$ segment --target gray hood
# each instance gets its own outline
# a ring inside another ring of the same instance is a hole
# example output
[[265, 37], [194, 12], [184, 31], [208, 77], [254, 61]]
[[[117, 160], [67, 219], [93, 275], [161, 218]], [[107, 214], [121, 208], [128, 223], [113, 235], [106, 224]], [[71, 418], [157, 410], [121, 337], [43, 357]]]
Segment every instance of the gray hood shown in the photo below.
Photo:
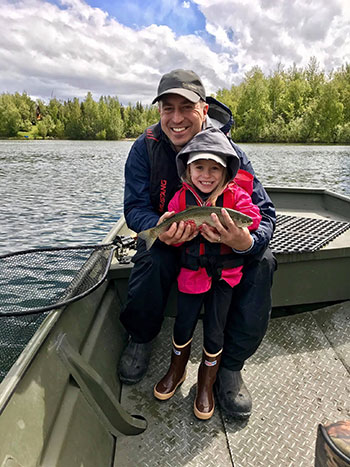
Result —
[[236, 175], [240, 165], [240, 160], [234, 149], [227, 138], [220, 129], [212, 127], [208, 127], [195, 135], [181, 150], [177, 155], [176, 160], [177, 169], [180, 179], [186, 170], [188, 157], [191, 152], [203, 152], [212, 153], [222, 157], [226, 160], [227, 167], [230, 178], [231, 181]]

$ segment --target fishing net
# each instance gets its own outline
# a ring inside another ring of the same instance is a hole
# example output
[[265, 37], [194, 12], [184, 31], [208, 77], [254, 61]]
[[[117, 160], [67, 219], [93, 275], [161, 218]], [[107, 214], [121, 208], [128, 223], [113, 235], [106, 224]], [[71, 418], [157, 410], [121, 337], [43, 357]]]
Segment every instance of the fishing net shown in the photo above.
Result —
[[0, 318], [0, 382], [1, 382], [26, 346], [35, 333], [38, 328], [45, 318], [48, 313], [39, 314], [22, 316], [12, 316]]
[[0, 257], [0, 316], [13, 316], [24, 315], [42, 312], [65, 305], [81, 297], [99, 285], [104, 279], [108, 271], [108, 263], [111, 257], [112, 246], [94, 247], [76, 247], [60, 249], [52, 249], [30, 250]]
[[130, 237], [117, 237], [113, 243], [96, 245], [76, 246], [53, 248], [46, 248], [16, 252], [0, 256], [0, 382], [47, 315], [48, 311], [60, 308], [84, 297], [100, 286], [106, 278], [114, 254], [120, 262], [125, 262], [126, 252], [134, 246], [134, 240]]

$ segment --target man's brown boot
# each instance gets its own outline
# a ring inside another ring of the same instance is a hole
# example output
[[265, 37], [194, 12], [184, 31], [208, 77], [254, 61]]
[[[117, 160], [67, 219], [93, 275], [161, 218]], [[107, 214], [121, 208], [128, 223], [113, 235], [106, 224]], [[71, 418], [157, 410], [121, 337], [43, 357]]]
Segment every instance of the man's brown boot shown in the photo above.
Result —
[[204, 420], [210, 419], [214, 412], [215, 405], [213, 391], [213, 386], [216, 379], [216, 375], [220, 364], [222, 349], [216, 354], [209, 354], [203, 349], [202, 361], [199, 367], [198, 374], [197, 392], [194, 404], [194, 413], [197, 418]]
[[154, 396], [160, 400], [168, 400], [173, 396], [177, 388], [186, 378], [186, 367], [190, 354], [192, 338], [185, 345], [179, 346], [173, 341], [173, 346], [170, 366], [166, 375], [154, 386]]

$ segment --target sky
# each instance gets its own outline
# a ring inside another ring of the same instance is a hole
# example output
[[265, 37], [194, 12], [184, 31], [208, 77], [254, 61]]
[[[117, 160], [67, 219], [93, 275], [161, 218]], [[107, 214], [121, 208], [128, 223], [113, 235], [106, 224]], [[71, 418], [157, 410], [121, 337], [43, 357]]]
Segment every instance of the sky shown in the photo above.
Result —
[[251, 69], [257, 65], [267, 76], [279, 68], [287, 70], [294, 65], [304, 69], [312, 57], [316, 57], [320, 69], [328, 73], [350, 62], [350, 0], [85, 0], [0, 0], [0, 93], [25, 92], [34, 99], [40, 98], [47, 102], [54, 97], [62, 101], [76, 97], [83, 99], [89, 91], [96, 100], [101, 96], [117, 96], [122, 104], [141, 102], [145, 105], [151, 104], [161, 76], [174, 68], [193, 69], [202, 79], [208, 95], [240, 83]]

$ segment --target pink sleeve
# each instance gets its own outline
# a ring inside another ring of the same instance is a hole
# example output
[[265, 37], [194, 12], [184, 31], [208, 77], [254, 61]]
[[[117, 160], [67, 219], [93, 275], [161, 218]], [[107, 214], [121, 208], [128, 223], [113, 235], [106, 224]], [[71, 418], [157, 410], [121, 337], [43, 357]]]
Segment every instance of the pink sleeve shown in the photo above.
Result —
[[170, 201], [168, 205], [168, 211], [175, 211], [175, 213], [181, 212], [180, 211], [180, 199], [179, 201], [180, 195], [180, 191], [182, 190], [178, 190]]
[[251, 231], [257, 229], [259, 225], [262, 218], [258, 206], [254, 205], [248, 193], [244, 190], [237, 186], [236, 185], [235, 196], [235, 205], [234, 209], [247, 215], [252, 218], [253, 222], [248, 228]]
[[[166, 209], [170, 212], [171, 211], [175, 211], [175, 213], [181, 212], [180, 211], [180, 192], [182, 190], [179, 190], [179, 192], [178, 190], [170, 201], [169, 200], [168, 209]], [[181, 246], [183, 243], [184, 242], [180, 243], [174, 244], [171, 246], [177, 247]]]

